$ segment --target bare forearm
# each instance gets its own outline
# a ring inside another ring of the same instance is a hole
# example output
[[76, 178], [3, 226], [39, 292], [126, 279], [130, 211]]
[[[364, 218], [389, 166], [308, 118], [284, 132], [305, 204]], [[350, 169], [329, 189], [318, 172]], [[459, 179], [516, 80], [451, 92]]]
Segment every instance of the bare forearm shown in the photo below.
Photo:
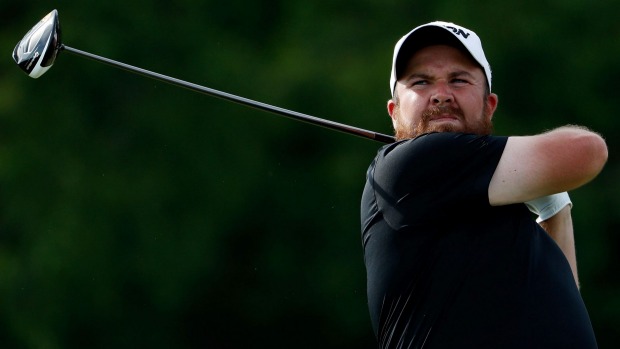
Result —
[[565, 207], [554, 216], [540, 223], [541, 227], [552, 237], [561, 249], [569, 262], [577, 286], [579, 287], [579, 283], [577, 269], [575, 246], [571, 213], [571, 208], [570, 205]]

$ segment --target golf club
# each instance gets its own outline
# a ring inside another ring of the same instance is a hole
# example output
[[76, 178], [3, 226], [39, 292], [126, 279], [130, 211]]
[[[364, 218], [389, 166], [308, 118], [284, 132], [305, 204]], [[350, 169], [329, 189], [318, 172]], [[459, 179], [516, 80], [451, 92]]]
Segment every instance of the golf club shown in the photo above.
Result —
[[347, 133], [385, 143], [392, 143], [396, 140], [391, 136], [308, 115], [274, 106], [213, 89], [133, 66], [66, 46], [61, 41], [61, 33], [57, 9], [53, 10], [37, 23], [23, 38], [16, 46], [12, 55], [14, 60], [21, 69], [32, 78], [37, 78], [44, 74], [54, 63], [59, 51], [65, 51], [141, 75], [201, 93], [220, 98], [240, 104], [330, 129]]

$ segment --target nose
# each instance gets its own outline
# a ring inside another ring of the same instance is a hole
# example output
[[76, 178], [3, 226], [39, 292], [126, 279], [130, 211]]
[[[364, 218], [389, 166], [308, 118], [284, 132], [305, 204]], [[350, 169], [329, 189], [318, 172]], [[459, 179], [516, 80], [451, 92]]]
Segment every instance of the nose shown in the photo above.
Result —
[[450, 88], [445, 84], [438, 82], [437, 87], [431, 96], [431, 103], [434, 105], [438, 105], [449, 104], [453, 102], [454, 98]]

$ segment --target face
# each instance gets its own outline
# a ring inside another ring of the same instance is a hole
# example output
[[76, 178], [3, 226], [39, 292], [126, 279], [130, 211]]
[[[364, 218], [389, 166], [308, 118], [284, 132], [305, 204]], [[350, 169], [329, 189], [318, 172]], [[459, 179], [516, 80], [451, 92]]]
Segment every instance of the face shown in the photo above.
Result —
[[451, 46], [438, 45], [424, 48], [416, 52], [410, 59], [405, 70], [397, 82], [394, 99], [388, 101], [388, 112], [392, 119], [397, 139], [409, 139], [426, 132], [459, 132], [481, 134], [490, 134], [492, 130], [491, 118], [497, 106], [497, 95], [486, 93], [486, 76], [475, 61], [466, 54]]

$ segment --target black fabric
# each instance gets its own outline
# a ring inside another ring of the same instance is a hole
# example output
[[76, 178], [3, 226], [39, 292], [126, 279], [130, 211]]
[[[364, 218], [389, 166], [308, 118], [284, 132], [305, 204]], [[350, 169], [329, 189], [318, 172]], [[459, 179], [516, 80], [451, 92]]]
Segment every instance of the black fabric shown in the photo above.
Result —
[[596, 348], [596, 343], [587, 312], [575, 283], [567, 260], [557, 245], [536, 222], [524, 204], [491, 207], [488, 201], [488, 186], [507, 142], [507, 137], [481, 136], [452, 133], [433, 133], [383, 147], [369, 168], [362, 198], [361, 216], [364, 257], [367, 270], [367, 290], [372, 324], [381, 348]]

